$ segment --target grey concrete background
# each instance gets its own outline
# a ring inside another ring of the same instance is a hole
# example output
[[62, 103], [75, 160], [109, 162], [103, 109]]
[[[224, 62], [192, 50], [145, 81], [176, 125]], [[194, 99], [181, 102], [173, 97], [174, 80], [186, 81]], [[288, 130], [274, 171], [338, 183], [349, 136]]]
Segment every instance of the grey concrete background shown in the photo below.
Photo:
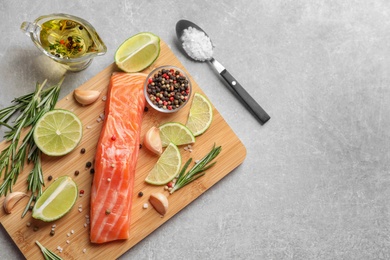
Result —
[[[337, 1], [313, 0], [200, 1], [101, 1], [38, 1], [4, 0], [0, 2], [0, 107], [6, 106], [15, 97], [33, 90], [35, 82], [47, 79], [54, 84], [60, 76], [50, 68], [44, 67], [39, 59], [40, 54], [33, 44], [18, 28], [23, 21], [31, 21], [40, 15], [61, 12], [83, 17], [94, 25], [107, 45], [108, 54], [97, 58], [87, 70], [67, 76], [62, 91], [62, 97], [112, 63], [115, 49], [128, 37], [141, 31], [150, 31], [158, 35], [169, 45], [247, 148], [247, 157], [242, 165], [165, 224], [121, 257], [127, 259], [390, 259], [390, 214], [389, 210], [390, 182], [389, 144], [390, 140], [390, 1], [353, 0]], [[174, 28], [178, 19], [187, 19], [197, 23], [207, 31], [216, 46], [215, 57], [230, 70], [247, 90], [270, 113], [272, 119], [262, 127], [236, 99], [209, 65], [188, 60], [177, 48]], [[0, 233], [0, 259], [22, 259], [21, 255], [3, 229]]]

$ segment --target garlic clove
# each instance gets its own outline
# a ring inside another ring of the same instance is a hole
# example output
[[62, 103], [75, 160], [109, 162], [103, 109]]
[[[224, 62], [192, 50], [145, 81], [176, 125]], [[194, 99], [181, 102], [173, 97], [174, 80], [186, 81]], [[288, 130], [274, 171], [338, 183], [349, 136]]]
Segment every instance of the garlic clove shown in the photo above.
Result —
[[156, 211], [163, 216], [165, 215], [168, 209], [168, 201], [167, 197], [163, 194], [158, 192], [159, 193], [152, 193], [149, 198], [149, 201]]
[[88, 105], [93, 103], [99, 98], [100, 94], [100, 92], [95, 90], [87, 90], [75, 89], [74, 92], [74, 96], [77, 102], [81, 104], [82, 105]]
[[160, 129], [154, 126], [150, 128], [145, 135], [144, 140], [144, 146], [149, 150], [154, 153], [158, 155], [161, 155], [162, 151], [162, 144], [160, 136]]
[[22, 192], [11, 192], [6, 196], [4, 201], [3, 204], [4, 209], [6, 213], [10, 214], [12, 210], [19, 201], [25, 197], [29, 197], [28, 196], [26, 193]]

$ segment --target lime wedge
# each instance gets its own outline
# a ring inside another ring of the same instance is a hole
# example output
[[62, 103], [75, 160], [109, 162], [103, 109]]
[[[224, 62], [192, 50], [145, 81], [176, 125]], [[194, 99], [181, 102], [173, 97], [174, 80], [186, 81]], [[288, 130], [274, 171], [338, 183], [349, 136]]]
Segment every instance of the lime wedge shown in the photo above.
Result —
[[120, 69], [126, 72], [138, 72], [148, 67], [156, 60], [159, 55], [160, 51], [160, 38], [152, 33], [147, 32], [143, 32], [135, 35], [129, 38], [122, 43], [117, 50], [115, 54], [115, 62]]
[[177, 146], [194, 143], [195, 141], [195, 137], [189, 129], [184, 125], [180, 123], [174, 122], [170, 122], [164, 124], [159, 127], [160, 131], [160, 135], [162, 143], [162, 146], [165, 147], [171, 142]]
[[73, 113], [67, 110], [61, 109], [54, 109], [44, 114], [36, 123], [33, 135], [35, 143], [40, 150], [44, 153], [51, 156], [59, 156], [64, 155], [72, 151], [79, 143], [82, 137], [82, 124], [79, 118]]
[[163, 185], [167, 183], [177, 176], [180, 170], [181, 164], [181, 155], [179, 149], [173, 143], [169, 143], [169, 144], [163, 153], [162, 153], [157, 162], [149, 173], [145, 180], [147, 183], [155, 185]]
[[208, 129], [211, 124], [213, 117], [213, 112], [211, 104], [206, 97], [198, 93], [195, 93], [193, 99], [190, 109], [189, 115], [187, 121], [186, 126], [190, 129], [194, 136], [198, 136], [204, 133]]
[[56, 180], [48, 187], [44, 191], [41, 195], [36, 202], [32, 211], [32, 217], [43, 221], [48, 222], [56, 220], [60, 218], [70, 211], [73, 206], [74, 205], [78, 195], [78, 189], [76, 183], [70, 177], [66, 176], [62, 176]]

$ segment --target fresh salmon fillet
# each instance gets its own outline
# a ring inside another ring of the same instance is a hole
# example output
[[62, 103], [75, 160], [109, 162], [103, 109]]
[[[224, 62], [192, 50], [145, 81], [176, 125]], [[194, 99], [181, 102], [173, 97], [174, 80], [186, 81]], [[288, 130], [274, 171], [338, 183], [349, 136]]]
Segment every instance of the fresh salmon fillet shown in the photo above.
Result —
[[91, 192], [90, 233], [90, 239], [92, 243], [103, 243], [116, 240], [125, 239], [129, 238], [130, 221], [135, 173], [136, 166], [139, 150], [141, 126], [145, 104], [145, 100], [143, 92], [143, 85], [147, 75], [142, 73], [131, 74], [118, 72], [113, 74], [110, 81], [106, 103], [104, 125], [101, 132], [97, 147], [94, 169], [95, 170]]

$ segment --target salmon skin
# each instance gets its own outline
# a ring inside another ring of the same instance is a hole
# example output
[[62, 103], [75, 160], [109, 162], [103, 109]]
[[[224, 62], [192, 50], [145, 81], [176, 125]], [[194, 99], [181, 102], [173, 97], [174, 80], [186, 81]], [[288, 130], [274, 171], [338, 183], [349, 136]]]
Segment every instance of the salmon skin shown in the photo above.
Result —
[[131, 74], [127, 73], [117, 72], [111, 76], [106, 102], [104, 124], [99, 139], [96, 152], [94, 169], [95, 170], [91, 192], [90, 231], [90, 239], [92, 243], [102, 243], [129, 238], [130, 221], [135, 174], [136, 165], [139, 151], [140, 137], [142, 120], [145, 104], [145, 98], [143, 92], [143, 85], [146, 79], [147, 75], [142, 73]]

